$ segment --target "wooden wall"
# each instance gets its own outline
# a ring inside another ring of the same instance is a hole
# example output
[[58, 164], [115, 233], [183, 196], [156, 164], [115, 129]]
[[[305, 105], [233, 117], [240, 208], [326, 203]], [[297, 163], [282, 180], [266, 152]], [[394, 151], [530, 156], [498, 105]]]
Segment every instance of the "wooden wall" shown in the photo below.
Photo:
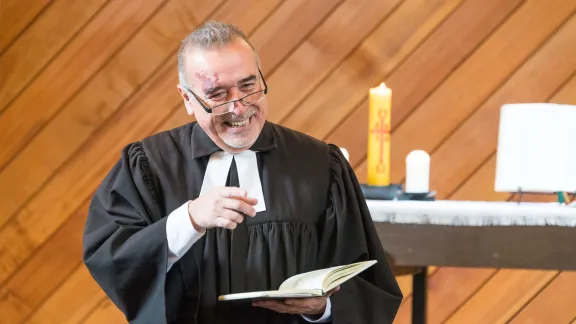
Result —
[[[122, 317], [91, 278], [81, 262], [81, 238], [88, 201], [126, 143], [189, 121], [176, 90], [176, 51], [182, 38], [206, 18], [236, 23], [247, 32], [260, 53], [270, 90], [271, 120], [347, 148], [360, 179], [364, 181], [367, 138], [367, 89], [383, 81], [393, 89], [392, 181], [403, 182], [405, 157], [412, 149], [424, 149], [432, 154], [432, 186], [441, 199], [506, 200], [508, 195], [493, 192], [493, 185], [499, 108], [504, 102], [552, 102], [576, 104], [576, 0], [138, 0], [3, 0], [0, 5], [0, 323], [122, 323]], [[576, 272], [438, 268], [430, 270], [430, 323], [571, 323], [576, 319]], [[396, 323], [410, 323], [410, 286], [407, 278], [398, 278], [406, 295]]]

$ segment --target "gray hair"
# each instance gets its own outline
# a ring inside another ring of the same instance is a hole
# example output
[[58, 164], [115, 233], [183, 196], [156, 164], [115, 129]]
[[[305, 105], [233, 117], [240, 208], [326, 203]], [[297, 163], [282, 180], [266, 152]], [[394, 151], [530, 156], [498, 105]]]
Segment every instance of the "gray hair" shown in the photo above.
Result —
[[235, 25], [214, 21], [208, 21], [188, 35], [182, 42], [178, 54], [178, 74], [180, 85], [188, 86], [184, 66], [184, 60], [186, 52], [191, 48], [206, 49], [222, 46], [230, 44], [239, 38], [245, 41], [254, 51], [259, 68], [260, 64], [258, 57], [254, 48], [243, 31]]

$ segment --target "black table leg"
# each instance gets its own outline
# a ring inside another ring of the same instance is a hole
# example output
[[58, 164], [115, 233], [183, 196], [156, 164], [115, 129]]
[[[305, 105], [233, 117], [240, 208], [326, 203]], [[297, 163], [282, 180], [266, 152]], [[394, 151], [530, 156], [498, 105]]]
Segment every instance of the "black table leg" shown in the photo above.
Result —
[[417, 273], [413, 275], [412, 315], [412, 324], [426, 324], [427, 304], [427, 267], [422, 267]]

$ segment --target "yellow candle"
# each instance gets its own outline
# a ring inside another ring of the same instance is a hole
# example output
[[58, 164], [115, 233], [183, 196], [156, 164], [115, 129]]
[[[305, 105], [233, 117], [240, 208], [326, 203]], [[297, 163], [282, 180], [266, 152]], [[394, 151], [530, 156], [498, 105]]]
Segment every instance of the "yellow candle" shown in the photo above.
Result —
[[368, 184], [376, 186], [387, 186], [390, 182], [390, 127], [391, 101], [392, 91], [383, 82], [377, 87], [369, 89], [369, 128], [368, 141], [367, 168]]

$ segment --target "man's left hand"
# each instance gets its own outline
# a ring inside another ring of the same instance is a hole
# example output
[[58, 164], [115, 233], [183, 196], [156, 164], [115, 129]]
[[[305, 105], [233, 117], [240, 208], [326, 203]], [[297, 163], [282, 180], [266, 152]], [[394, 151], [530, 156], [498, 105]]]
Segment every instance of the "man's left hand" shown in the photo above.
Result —
[[327, 293], [326, 297], [298, 298], [282, 300], [263, 300], [254, 302], [252, 306], [264, 307], [280, 313], [286, 313], [304, 315], [322, 315], [325, 311], [327, 298], [328, 297], [340, 289], [337, 287]]

